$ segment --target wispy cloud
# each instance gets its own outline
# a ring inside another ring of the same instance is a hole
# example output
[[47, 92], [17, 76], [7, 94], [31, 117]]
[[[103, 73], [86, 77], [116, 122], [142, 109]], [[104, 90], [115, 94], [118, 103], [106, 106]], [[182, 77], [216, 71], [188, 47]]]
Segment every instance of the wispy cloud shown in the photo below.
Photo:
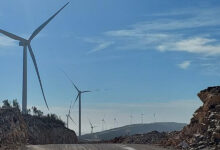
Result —
[[104, 49], [105, 49], [113, 44], [113, 42], [106, 41], [104, 42], [97, 43], [99, 44], [88, 53], [92, 53], [103, 50]]
[[[105, 49], [110, 45], [115, 49], [136, 50], [146, 50], [151, 49], [163, 51], [181, 51], [205, 55], [212, 55], [212, 56], [220, 54], [220, 44], [218, 44], [219, 40], [213, 35], [217, 33], [210, 30], [204, 30], [207, 29], [214, 28], [220, 24], [220, 20], [216, 19], [216, 18], [220, 12], [220, 8], [204, 9], [196, 9], [192, 8], [192, 9], [181, 10], [176, 12], [172, 11], [165, 14], [155, 14], [157, 17], [149, 19], [146, 21], [139, 22], [119, 30], [113, 30], [105, 32], [98, 38], [104, 40], [110, 40], [111, 44], [107, 42], [97, 43], [97, 46], [91, 51], [97, 51]], [[201, 29], [202, 28], [203, 32], [201, 35]], [[171, 17], [175, 15], [178, 17]]]
[[185, 61], [179, 64], [177, 65], [182, 69], [186, 69], [191, 65], [191, 61]]
[[16, 41], [13, 40], [4, 36], [0, 36], [0, 47], [6, 47], [15, 46], [16, 45]]
[[115, 43], [113, 41], [105, 40], [101, 40], [97, 38], [86, 38], [83, 40], [89, 43], [95, 44], [96, 46], [89, 51], [88, 54], [103, 50], [109, 47]]

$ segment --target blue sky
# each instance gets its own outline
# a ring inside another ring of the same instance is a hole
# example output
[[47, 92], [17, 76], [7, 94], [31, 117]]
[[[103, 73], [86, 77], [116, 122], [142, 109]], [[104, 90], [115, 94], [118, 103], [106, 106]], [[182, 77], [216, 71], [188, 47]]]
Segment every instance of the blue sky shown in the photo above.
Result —
[[[72, 98], [76, 97], [76, 92], [60, 69], [65, 70], [81, 89], [94, 91], [83, 96], [84, 122], [84, 132], [89, 132], [88, 118], [99, 124], [102, 117], [106, 115], [106, 120], [109, 119], [108, 128], [112, 127], [114, 117], [117, 116], [121, 121], [120, 125], [129, 124], [129, 114], [136, 114], [136, 123], [140, 118], [140, 114], [145, 113], [145, 122], [152, 122], [154, 111], [158, 113], [158, 121], [168, 121], [189, 122], [191, 116], [195, 109], [201, 104], [196, 95], [201, 90], [209, 86], [219, 85], [220, 71], [219, 67], [220, 45], [220, 22], [218, 18], [220, 11], [220, 2], [216, 0], [192, 0], [171, 0], [167, 1], [161, 0], [108, 0], [104, 1], [98, 0], [74, 0], [32, 41], [32, 47], [35, 53], [47, 99], [52, 111], [64, 118], [68, 106]], [[68, 1], [62, 1], [46, 0], [12, 0], [0, 2], [0, 28], [26, 38], [43, 22]], [[0, 35], [0, 72], [1, 76], [0, 83], [0, 99], [7, 99], [17, 98], [21, 103], [22, 71], [22, 47], [19, 47], [17, 42]], [[29, 56], [28, 61], [28, 107], [36, 105], [46, 111], [44, 103], [33, 65]], [[72, 114], [77, 121], [76, 106]], [[73, 124], [72, 125], [73, 130], [78, 127]]]

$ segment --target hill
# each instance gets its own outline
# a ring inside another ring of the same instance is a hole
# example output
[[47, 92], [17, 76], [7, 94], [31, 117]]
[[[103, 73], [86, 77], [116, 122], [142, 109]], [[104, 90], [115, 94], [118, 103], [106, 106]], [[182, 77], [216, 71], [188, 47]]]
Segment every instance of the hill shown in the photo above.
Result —
[[91, 139], [96, 140], [94, 139], [101, 140], [110, 140], [116, 137], [130, 135], [138, 134], [142, 134], [147, 133], [152, 131], [165, 132], [178, 131], [182, 129], [186, 124], [184, 123], [166, 122], [157, 122], [157, 123], [139, 124], [128, 125], [126, 126], [121, 127], [108, 130], [91, 134], [86, 134], [81, 137], [82, 139], [91, 140]]
[[[61, 120], [54, 114], [49, 114], [45, 116], [41, 113], [33, 115], [27, 114], [26, 115], [22, 114], [18, 108], [19, 107], [14, 107], [10, 106], [8, 102], [4, 101], [5, 104], [1, 107], [0, 108], [0, 149], [17, 149], [21, 146], [27, 144], [72, 144], [77, 143], [77, 137], [74, 131], [70, 130], [65, 127], [65, 123]], [[39, 110], [36, 112], [40, 112]]]

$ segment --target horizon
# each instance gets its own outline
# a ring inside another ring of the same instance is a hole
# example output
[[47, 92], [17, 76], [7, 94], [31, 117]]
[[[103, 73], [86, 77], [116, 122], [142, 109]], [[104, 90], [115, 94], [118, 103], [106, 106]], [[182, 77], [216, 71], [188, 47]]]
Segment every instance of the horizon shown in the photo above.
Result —
[[[215, 80], [220, 76], [219, 62], [220, 50], [220, 32], [219, 28], [220, 22], [216, 19], [220, 11], [220, 2], [216, 0], [206, 1], [192, 1], [188, 0], [178, 1], [142, 0], [138, 1], [132, 0], [116, 0], [101, 2], [97, 0], [92, 1], [86, 0], [80, 1], [72, 1], [59, 15], [48, 24], [32, 42], [32, 47], [35, 54], [50, 111], [46, 108], [31, 58], [28, 53], [28, 108], [36, 106], [45, 113], [54, 113], [61, 117], [66, 122], [66, 116], [71, 100], [77, 96], [77, 92], [61, 70], [65, 71], [68, 75], [81, 90], [89, 90], [93, 91], [82, 95], [82, 134], [90, 133], [89, 118], [93, 124], [100, 126], [94, 132], [101, 131], [101, 119], [105, 117], [107, 130], [114, 127], [114, 118], [116, 117], [121, 127], [130, 124], [130, 117], [132, 113], [134, 123], [141, 123], [141, 114], [144, 114], [144, 123], [155, 122], [154, 113], [156, 113], [156, 121], [188, 123], [194, 112], [202, 103], [197, 96], [198, 92], [210, 86], [220, 85], [220, 82]], [[0, 28], [25, 38], [30, 36], [33, 31], [68, 1], [39, 0], [35, 1], [23, 0], [17, 1], [12, 2], [4, 1], [0, 2], [0, 13], [1, 23]], [[12, 40], [0, 34], [0, 70], [1, 77], [0, 84], [0, 100], [12, 100], [17, 98], [21, 107], [22, 91], [22, 50], [17, 41]], [[70, 114], [77, 124], [78, 122], [78, 101]], [[78, 133], [78, 127], [71, 122], [69, 127]]]

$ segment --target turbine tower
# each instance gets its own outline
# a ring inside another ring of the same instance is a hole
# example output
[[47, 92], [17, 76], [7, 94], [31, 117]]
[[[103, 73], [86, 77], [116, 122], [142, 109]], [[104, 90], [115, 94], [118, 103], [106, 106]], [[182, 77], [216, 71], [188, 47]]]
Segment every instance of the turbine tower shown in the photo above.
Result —
[[104, 116], [102, 120], [101, 119], [102, 123], [102, 131], [104, 131], [104, 127], [105, 121]]
[[60, 9], [52, 16], [45, 22], [36, 29], [29, 38], [30, 39], [25, 39], [21, 37], [3, 30], [1, 29], [0, 28], [0, 33], [1, 33], [15, 40], [19, 41], [19, 46], [22, 46], [23, 48], [23, 77], [22, 94], [22, 113], [26, 114], [27, 112], [27, 49], [28, 49], [32, 59], [36, 72], [39, 82], [42, 94], [46, 105], [48, 109], [49, 111], [49, 109], [44, 92], [40, 76], [36, 60], [34, 54], [34, 53], [31, 46], [31, 42], [48, 23], [63, 9], [67, 6], [69, 2], [66, 4]]
[[78, 93], [73, 105], [75, 104], [78, 99], [79, 99], [79, 139], [81, 136], [81, 94], [90, 92], [92, 91], [83, 91], [79, 90], [79, 89], [69, 77], [64, 71], [63, 71], [66, 76], [70, 81], [77, 91]]

